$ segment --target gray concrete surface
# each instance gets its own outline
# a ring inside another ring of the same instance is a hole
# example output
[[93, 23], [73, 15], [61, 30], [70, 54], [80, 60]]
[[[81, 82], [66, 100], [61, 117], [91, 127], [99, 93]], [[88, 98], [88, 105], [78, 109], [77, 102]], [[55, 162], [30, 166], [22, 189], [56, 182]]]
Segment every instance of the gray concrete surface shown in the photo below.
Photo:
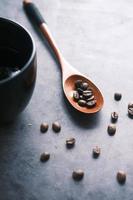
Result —
[[[0, 200], [120, 200], [133, 200], [133, 121], [127, 117], [127, 103], [133, 100], [133, 2], [129, 0], [44, 0], [46, 1], [38, 0], [34, 1], [42, 12], [62, 52], [68, 61], [79, 70], [93, 80], [99, 87], [102, 91], [105, 99], [104, 107], [100, 113], [95, 116], [87, 117], [80, 115], [71, 108], [64, 98], [61, 87], [61, 76], [59, 67], [43, 41], [39, 33], [37, 33], [27, 18], [23, 10], [21, 1], [0, 0], [0, 16], [14, 20], [25, 26], [32, 34], [36, 42], [38, 59], [38, 74], [36, 86], [33, 97], [25, 111], [22, 114], [12, 125], [0, 128]], [[106, 129], [110, 121], [110, 113], [117, 110], [119, 114], [119, 119], [117, 125], [117, 134], [113, 137], [108, 136]], [[78, 168], [82, 168], [85, 172], [85, 176], [83, 181], [77, 183], [72, 180], [71, 176], [72, 170]], [[127, 173], [127, 180], [126, 184], [122, 186], [117, 183], [116, 178], [116, 174], [119, 169], [124, 169]], [[76, 145], [74, 149], [67, 150], [65, 146], [65, 139], [70, 136], [76, 137]], [[62, 130], [60, 134], [54, 134], [51, 128], [51, 123], [57, 119], [62, 125]], [[40, 163], [39, 159], [40, 155], [43, 151], [49, 151], [51, 154], [51, 159], [46, 163]], [[93, 159], [91, 153], [94, 145], [99, 145], [102, 152], [98, 160]], [[48, 122], [50, 126], [49, 131], [45, 134], [40, 134], [39, 127], [42, 121]], [[116, 91], [121, 92], [123, 96], [120, 102], [113, 101], [113, 95]], [[32, 126], [27, 125], [32, 123]]]

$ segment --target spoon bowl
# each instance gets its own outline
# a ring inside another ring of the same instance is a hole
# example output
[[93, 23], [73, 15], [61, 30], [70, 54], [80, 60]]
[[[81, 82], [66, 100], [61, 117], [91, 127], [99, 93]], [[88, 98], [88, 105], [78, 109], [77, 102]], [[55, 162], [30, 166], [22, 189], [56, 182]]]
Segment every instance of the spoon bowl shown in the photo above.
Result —
[[[101, 110], [104, 100], [103, 102], [103, 97], [99, 89], [95, 86], [93, 82], [92, 82], [86, 77], [82, 75], [76, 74], [70, 76], [65, 80], [64, 85], [64, 92], [66, 97], [71, 105], [77, 110], [83, 113], [90, 114], [95, 113]], [[73, 100], [73, 92], [75, 89], [74, 87], [76, 79], [77, 80], [82, 80], [83, 82], [87, 82], [89, 84], [89, 88], [93, 90], [93, 93], [97, 102], [95, 106], [91, 108], [82, 107], [78, 105], [78, 103]]]

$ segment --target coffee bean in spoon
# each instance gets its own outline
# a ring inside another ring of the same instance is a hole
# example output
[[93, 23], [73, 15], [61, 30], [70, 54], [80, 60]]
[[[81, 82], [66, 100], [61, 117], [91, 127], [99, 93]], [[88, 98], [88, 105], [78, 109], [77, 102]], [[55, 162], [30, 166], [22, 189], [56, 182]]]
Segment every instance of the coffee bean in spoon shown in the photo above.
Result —
[[78, 101], [78, 105], [82, 107], [85, 107], [86, 105], [86, 101], [81, 99]]
[[95, 100], [90, 100], [92, 101], [88, 101], [86, 104], [87, 108], [91, 108], [95, 106], [97, 101]]
[[87, 89], [89, 86], [90, 85], [86, 82], [84, 82], [81, 84], [81, 88], [84, 90], [88, 90]]
[[53, 131], [57, 133], [60, 132], [61, 128], [61, 127], [60, 123], [56, 121], [56, 122], [53, 123], [52, 126]]
[[110, 126], [109, 124], [107, 130], [109, 135], [112, 136], [116, 133], [116, 126], [114, 124], [110, 124]]
[[111, 115], [111, 120], [114, 124], [118, 119], [118, 113], [116, 112], [112, 112]]
[[77, 92], [81, 95], [83, 94], [83, 90], [81, 88], [77, 88]]
[[76, 80], [75, 82], [75, 86], [76, 90], [77, 88], [81, 88], [82, 82], [82, 80]]
[[87, 91], [83, 91], [83, 95], [86, 99], [90, 98], [93, 94], [92, 91], [86, 90]]
[[80, 97], [78, 92], [76, 91], [73, 92], [73, 97], [75, 101], [78, 101]]
[[115, 177], [117, 177], [117, 181], [121, 184], [124, 184], [126, 181], [126, 173], [123, 171], [121, 170], [117, 172], [117, 176]]
[[86, 99], [87, 103], [89, 101], [95, 100], [93, 99], [95, 98], [93, 94], [90, 98]]
[[73, 171], [72, 176], [75, 181], [79, 181], [83, 179], [84, 175], [84, 171], [80, 169]]

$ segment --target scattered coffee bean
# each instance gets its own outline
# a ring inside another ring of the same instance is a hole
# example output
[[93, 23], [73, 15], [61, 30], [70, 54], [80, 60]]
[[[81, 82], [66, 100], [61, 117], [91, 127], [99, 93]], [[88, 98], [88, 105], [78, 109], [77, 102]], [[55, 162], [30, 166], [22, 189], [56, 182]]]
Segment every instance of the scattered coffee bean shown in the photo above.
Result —
[[128, 106], [128, 115], [131, 117], [133, 117], [133, 103], [129, 103]]
[[81, 85], [81, 87], [83, 90], [87, 90], [87, 89], [89, 86], [87, 82], [83, 82]]
[[118, 171], [117, 176], [117, 180], [120, 184], [124, 184], [126, 180], [126, 173], [123, 171]]
[[84, 99], [83, 95], [78, 96], [81, 98], [79, 99]]
[[84, 100], [79, 100], [78, 103], [79, 106], [84, 107], [86, 106], [86, 101]]
[[49, 126], [47, 123], [42, 123], [40, 126], [40, 130], [43, 134], [44, 133], [48, 130]]
[[61, 128], [61, 124], [60, 126], [59, 122], [55, 122], [52, 124], [52, 128], [54, 132], [60, 132]]
[[114, 95], [114, 99], [117, 101], [121, 100], [122, 96], [122, 94], [120, 93], [115, 93]]
[[41, 162], [45, 162], [49, 160], [50, 156], [51, 155], [47, 152], [45, 152], [41, 154], [40, 159]]
[[111, 115], [111, 120], [114, 124], [118, 119], [118, 113], [116, 112], [112, 112]]
[[93, 156], [94, 158], [98, 158], [101, 152], [101, 149], [97, 146], [93, 148]]
[[83, 170], [79, 170], [81, 169], [74, 171], [73, 170], [72, 176], [74, 180], [79, 181], [83, 179], [84, 175], [84, 174]]
[[79, 93], [76, 91], [73, 92], [73, 97], [75, 101], [78, 101], [79, 99]]
[[82, 80], [76, 80], [75, 82], [75, 86], [76, 90], [77, 88], [81, 88], [82, 82]]
[[88, 101], [86, 104], [87, 108], [91, 108], [95, 106], [96, 104], [96, 100], [90, 100], [92, 101]]
[[109, 135], [112, 136], [115, 134], [116, 130], [116, 126], [113, 124], [111, 124], [109, 125], [107, 130]]
[[66, 141], [66, 145], [68, 148], [72, 148], [75, 144], [76, 141], [75, 138], [68, 138]]

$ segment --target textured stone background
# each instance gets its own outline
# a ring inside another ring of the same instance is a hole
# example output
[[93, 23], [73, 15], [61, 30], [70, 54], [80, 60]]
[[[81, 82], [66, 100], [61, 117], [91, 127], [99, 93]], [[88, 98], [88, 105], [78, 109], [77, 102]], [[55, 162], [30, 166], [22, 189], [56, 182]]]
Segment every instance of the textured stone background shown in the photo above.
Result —
[[[133, 100], [133, 1], [129, 0], [47, 0], [38, 0], [34, 1], [42, 12], [62, 52], [68, 61], [79, 70], [93, 80], [99, 87], [102, 91], [105, 99], [104, 107], [100, 113], [95, 116], [87, 117], [80, 115], [67, 104], [62, 93], [61, 84], [61, 76], [59, 67], [49, 51], [45, 41], [43, 42], [40, 34], [36, 32], [24, 13], [22, 6], [22, 2], [17, 0], [2, 0], [0, 3], [0, 16], [14, 20], [25, 26], [32, 34], [36, 43], [38, 58], [38, 74], [36, 86], [32, 99], [26, 109], [13, 125], [0, 128], [0, 200], [96, 200], [117, 200], [121, 199], [128, 200], [133, 200], [133, 121], [127, 117], [127, 103]], [[113, 111], [118, 111], [120, 116], [117, 125], [117, 134], [113, 137], [109, 137], [106, 131], [107, 126], [110, 121], [110, 113]], [[82, 168], [85, 172], [84, 180], [78, 183], [74, 182], [71, 177], [72, 170], [76, 168]], [[120, 186], [115, 179], [116, 173], [120, 168], [127, 172], [127, 181], [124, 186]], [[68, 151], [65, 146], [65, 139], [70, 136], [76, 137], [77, 142], [75, 148]], [[51, 123], [57, 119], [62, 125], [62, 132], [58, 135], [54, 134], [51, 129]], [[92, 157], [91, 153], [93, 146], [98, 144], [102, 149], [101, 157], [95, 161]], [[51, 154], [51, 159], [46, 163], [39, 163], [40, 154], [44, 151], [49, 151]], [[42, 121], [47, 121], [50, 125], [48, 133], [44, 135], [39, 132], [39, 126]], [[122, 92], [124, 98], [119, 102], [113, 101], [113, 95], [115, 91]], [[33, 126], [27, 126], [30, 122]]]

